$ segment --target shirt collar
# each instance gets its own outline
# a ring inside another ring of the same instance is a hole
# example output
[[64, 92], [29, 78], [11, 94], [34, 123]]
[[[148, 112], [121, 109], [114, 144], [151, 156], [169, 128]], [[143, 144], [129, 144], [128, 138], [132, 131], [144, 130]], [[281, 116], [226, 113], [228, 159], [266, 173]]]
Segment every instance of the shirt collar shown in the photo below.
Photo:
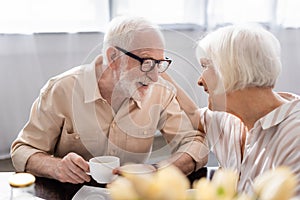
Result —
[[138, 108], [141, 109], [142, 107], [142, 102], [143, 101], [139, 100], [132, 98]]
[[261, 125], [261, 126], [264, 130], [272, 127], [279, 124], [289, 116], [294, 113], [298, 111], [300, 111], [300, 97], [296, 95], [289, 93], [278, 93], [280, 96], [289, 101], [289, 102], [282, 105], [272, 111], [265, 116], [258, 120], [260, 121], [258, 121]]
[[[95, 72], [96, 62], [103, 65], [103, 57], [104, 56], [100, 55], [94, 59], [92, 63], [85, 65], [84, 66], [84, 73], [83, 84], [84, 92], [85, 98], [84, 96], [85, 103], [89, 103], [97, 100], [100, 99], [104, 100], [99, 90], [98, 83], [96, 76], [96, 70]], [[143, 108], [142, 107], [142, 102], [143, 100], [139, 97], [137, 93], [130, 98], [130, 100], [134, 102], [139, 109]], [[149, 88], [148, 94], [146, 95], [151, 95], [152, 91], [152, 88]], [[149, 87], [153, 87], [154, 87], [155, 83], [154, 84]]]
[[[95, 68], [96, 66], [96, 62], [102, 64], [102, 62], [103, 56], [101, 55], [94, 59], [92, 63], [85, 65], [84, 66], [84, 76], [83, 80], [84, 96], [85, 94], [84, 99], [85, 103], [89, 103], [97, 100], [100, 99], [104, 100], [104, 99], [101, 95], [100, 90], [99, 92], [98, 82], [96, 76]], [[142, 107], [142, 102], [138, 95], [134, 95], [129, 99], [131, 100], [135, 103], [138, 108], [141, 109]]]
[[[133, 101], [140, 110], [142, 107], [142, 103], [144, 99], [145, 101], [145, 98], [142, 99], [139, 95], [137, 90], [136, 93], [133, 94], [131, 98], [130, 96], [130, 101]], [[150, 92], [149, 90], [148, 92]]]
[[96, 57], [92, 63], [85, 65], [84, 66], [83, 86], [84, 92], [84, 101], [85, 103], [89, 103], [95, 101], [99, 99], [103, 99], [101, 95], [99, 90], [98, 83], [96, 76], [95, 68], [96, 66], [96, 62], [98, 62], [100, 61], [102, 65], [102, 57], [101, 55], [97, 57]]

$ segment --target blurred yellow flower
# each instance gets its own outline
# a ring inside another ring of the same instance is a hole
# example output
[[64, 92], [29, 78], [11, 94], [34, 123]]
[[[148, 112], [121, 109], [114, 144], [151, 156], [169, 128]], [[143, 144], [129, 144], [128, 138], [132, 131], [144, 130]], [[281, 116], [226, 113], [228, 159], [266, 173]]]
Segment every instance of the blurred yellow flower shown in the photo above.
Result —
[[216, 190], [212, 182], [205, 178], [202, 178], [198, 181], [194, 182], [193, 187], [196, 190], [195, 195], [195, 199], [216, 200]]
[[215, 200], [232, 200], [235, 196], [237, 192], [236, 190], [237, 186], [238, 179], [238, 175], [235, 171], [227, 169], [223, 169], [215, 172], [215, 173], [211, 182], [205, 178], [203, 178], [193, 184], [194, 189], [196, 189], [196, 199]]
[[190, 184], [188, 180], [184, 174], [176, 167], [171, 165], [158, 171], [155, 175], [154, 173], [154, 177], [156, 184], [156, 188], [157, 194], [156, 199], [167, 200], [174, 200], [178, 199], [179, 200], [186, 199], [187, 192], [185, 192], [189, 189], [190, 185]]
[[132, 182], [127, 179], [123, 177], [118, 177], [116, 180], [107, 186], [110, 191], [111, 198], [115, 200], [138, 200], [139, 198], [139, 197], [134, 188]]
[[154, 199], [157, 192], [156, 189], [157, 189], [155, 186], [156, 183], [152, 175], [150, 174], [137, 174], [125, 173], [124, 176], [125, 177], [131, 182], [137, 194], [143, 199], [148, 200]]
[[217, 170], [214, 175], [212, 179], [212, 182], [214, 186], [216, 189], [217, 194], [216, 195], [218, 200], [231, 200], [236, 195], [237, 191], [237, 185], [239, 177], [239, 175], [235, 171], [228, 169], [224, 169], [220, 170]]
[[129, 199], [134, 200], [215, 200], [288, 200], [292, 198], [296, 189], [297, 183], [296, 177], [288, 167], [280, 167], [274, 170], [268, 171], [256, 178], [253, 185], [254, 195], [247, 194], [243, 192], [239, 193], [237, 191], [237, 187], [239, 176], [235, 171], [227, 169], [220, 169], [216, 171], [211, 181], [205, 178], [203, 178], [193, 183], [193, 187], [191, 190], [187, 177], [176, 167], [172, 165], [158, 170], [157, 172], [144, 174], [136, 173], [123, 173], [124, 177], [120, 177], [108, 186], [113, 200]]
[[256, 198], [245, 193], [243, 193], [239, 194], [236, 198], [233, 199], [236, 200], [256, 200]]
[[[145, 200], [182, 200], [186, 199], [187, 192], [186, 192], [189, 188], [189, 182], [185, 175], [175, 166], [169, 166], [159, 170], [155, 173], [148, 173], [144, 174], [140, 173], [123, 173], [124, 177], [120, 177], [115, 181], [108, 186], [112, 195], [112, 199], [117, 200], [122, 199], [122, 196], [127, 189], [130, 191], [126, 195], [126, 199], [131, 195], [133, 200], [138, 198]], [[127, 179], [126, 183], [123, 179]]]
[[278, 167], [278, 168], [266, 172], [260, 176], [257, 177], [254, 181], [253, 187], [255, 192], [259, 199], [278, 200], [286, 200], [290, 199], [294, 195], [296, 186], [297, 186], [297, 181], [295, 176], [289, 168], [285, 167]]

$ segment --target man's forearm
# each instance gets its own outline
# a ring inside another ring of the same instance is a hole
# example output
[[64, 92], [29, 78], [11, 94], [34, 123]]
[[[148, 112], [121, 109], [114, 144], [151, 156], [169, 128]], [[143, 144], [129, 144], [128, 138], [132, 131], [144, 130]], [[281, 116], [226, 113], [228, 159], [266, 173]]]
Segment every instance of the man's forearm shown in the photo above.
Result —
[[28, 160], [26, 167], [26, 171], [30, 172], [35, 175], [44, 177], [51, 178], [58, 180], [62, 182], [68, 182], [76, 184], [90, 181], [90, 176], [85, 172], [89, 172], [89, 164], [85, 161], [83, 157], [73, 152], [71, 152], [62, 158], [56, 158], [46, 154], [42, 153], [37, 153], [32, 155]]
[[177, 93], [176, 98], [180, 106], [184, 111], [187, 115], [191, 121], [192, 124], [195, 130], [200, 130], [198, 131], [204, 132], [203, 126], [200, 121], [200, 116], [197, 112], [198, 107], [197, 105], [190, 97], [181, 87], [177, 82], [170, 77], [167, 73], [163, 73], [161, 76], [166, 80], [170, 82], [176, 87], [177, 91]]
[[189, 154], [185, 153], [178, 153], [176, 154], [175, 154], [169, 159], [165, 161], [160, 162], [158, 165], [161, 167], [165, 167], [170, 164], [172, 164], [180, 169], [184, 174], [188, 175], [193, 172], [196, 166], [196, 162], [194, 160]]
[[56, 179], [56, 177], [54, 176], [57, 164], [60, 160], [60, 158], [56, 158], [50, 155], [43, 153], [34, 153], [28, 160], [25, 169], [25, 171], [29, 172], [36, 176], [46, 177], [48, 178], [52, 178]]
[[189, 154], [185, 153], [181, 153], [183, 154], [179, 155], [179, 158], [175, 160], [174, 165], [180, 169], [181, 169], [181, 170], [184, 174], [188, 175], [194, 171], [196, 167], [196, 163], [192, 157]]

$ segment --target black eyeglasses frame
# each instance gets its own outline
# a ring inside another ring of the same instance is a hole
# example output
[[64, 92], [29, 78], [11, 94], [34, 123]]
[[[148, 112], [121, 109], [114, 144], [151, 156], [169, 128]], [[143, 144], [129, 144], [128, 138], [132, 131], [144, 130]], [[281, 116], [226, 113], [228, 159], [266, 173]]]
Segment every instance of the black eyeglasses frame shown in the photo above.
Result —
[[[166, 69], [161, 70], [158, 67], [158, 72], [161, 73], [165, 72], [168, 68], [172, 62], [172, 60], [166, 57], [166, 59], [158, 60], [151, 58], [142, 58], [122, 48], [117, 46], [115, 46], [115, 48], [122, 52], [126, 55], [136, 60], [137, 60], [141, 63], [140, 68], [141, 71], [144, 72], [149, 72], [153, 70], [157, 63], [159, 67], [160, 65], [161, 67], [160, 63], [162, 62], [166, 62], [169, 64], [164, 68]], [[147, 70], [144, 70], [143, 67], [142, 67], [145, 60], [150, 60], [155, 63]]]

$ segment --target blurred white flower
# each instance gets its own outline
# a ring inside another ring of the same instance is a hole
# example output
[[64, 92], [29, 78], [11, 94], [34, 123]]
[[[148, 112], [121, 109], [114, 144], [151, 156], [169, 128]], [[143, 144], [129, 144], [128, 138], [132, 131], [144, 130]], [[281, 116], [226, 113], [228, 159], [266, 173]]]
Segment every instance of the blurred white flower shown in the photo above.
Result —
[[158, 170], [158, 171], [154, 176], [154, 177], [156, 184], [156, 188], [157, 194], [156, 199], [167, 200], [177, 200], [175, 199], [181, 200], [186, 199], [187, 193], [188, 188], [189, 190], [190, 184], [188, 180], [184, 174], [176, 167], [171, 165], [165, 168]]
[[196, 191], [195, 197], [196, 197], [195, 199], [216, 200], [216, 189], [213, 184], [212, 182], [205, 178], [202, 178], [198, 181], [194, 182], [193, 187]]
[[189, 182], [186, 176], [176, 167], [171, 165], [165, 168], [161, 169], [154, 173], [147, 174], [131, 173], [123, 173], [124, 177], [120, 177], [108, 186], [113, 200], [124, 200], [128, 199], [133, 200], [197, 200], [201, 199], [208, 200], [287, 200], [291, 200], [296, 189], [297, 183], [296, 177], [287, 167], [280, 167], [274, 170], [269, 171], [257, 177], [254, 181], [253, 187], [255, 195], [251, 196], [243, 192], [241, 193], [237, 193], [237, 185], [239, 176], [235, 171], [227, 169], [220, 169], [216, 171], [211, 181], [205, 178], [201, 178], [200, 180], [194, 182], [193, 189], [189, 188]]
[[196, 199], [215, 200], [231, 200], [235, 197], [237, 193], [236, 188], [237, 190], [238, 175], [235, 171], [227, 169], [220, 169], [222, 170], [217, 170], [214, 175], [212, 181], [210, 181], [205, 178], [203, 178], [198, 181], [194, 183], [193, 188], [197, 189], [196, 195]]
[[239, 194], [236, 198], [233, 199], [236, 200], [256, 200], [254, 197], [249, 195], [245, 193], [243, 193]]
[[134, 188], [132, 182], [127, 179], [123, 177], [118, 177], [117, 179], [107, 186], [110, 192], [111, 198], [114, 200], [138, 200], [139, 198], [139, 197]]
[[147, 200], [154, 199], [157, 192], [156, 184], [156, 183], [152, 174], [141, 174], [127, 173], [122, 174], [131, 182], [137, 194], [143, 199]]
[[[115, 182], [110, 185], [110, 189], [112, 194], [112, 199], [117, 200], [119, 196], [121, 197], [126, 189], [125, 187], [129, 187], [130, 194], [133, 194], [132, 189], [133, 187], [135, 193], [140, 199], [147, 200], [182, 200], [186, 199], [187, 193], [186, 191], [189, 189], [189, 182], [185, 175], [175, 166], [169, 166], [159, 170], [155, 173], [151, 174], [151, 173], [144, 174], [136, 173], [128, 173], [124, 172], [123, 174], [124, 178], [121, 178], [126, 180], [131, 183], [124, 186], [125, 182], [124, 181], [120, 183], [115, 184]], [[133, 195], [134, 199], [136, 197]], [[119, 192], [119, 194], [115, 194]]]
[[258, 197], [260, 199], [265, 200], [263, 199], [274, 200], [286, 200], [291, 199], [295, 192], [296, 186], [297, 186], [297, 182], [296, 177], [289, 168], [285, 167], [279, 167], [275, 169], [268, 171], [261, 175], [256, 178], [253, 185], [254, 191]]
[[234, 198], [234, 197], [237, 193], [237, 185], [239, 177], [237, 173], [237, 172], [234, 171], [229, 169], [222, 169], [216, 171], [212, 179], [212, 182], [214, 186], [216, 189], [217, 195], [216, 193], [217, 199], [223, 200], [227, 199], [230, 200]]

